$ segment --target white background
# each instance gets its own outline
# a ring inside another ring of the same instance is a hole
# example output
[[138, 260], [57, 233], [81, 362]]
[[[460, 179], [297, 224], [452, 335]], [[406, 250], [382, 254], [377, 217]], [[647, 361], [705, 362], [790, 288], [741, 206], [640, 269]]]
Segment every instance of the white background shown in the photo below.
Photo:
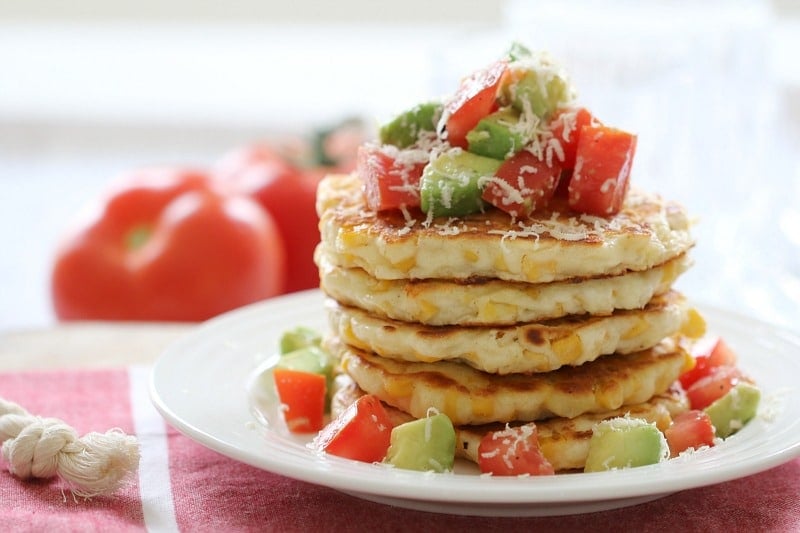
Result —
[[639, 133], [639, 148], [634, 167], [634, 182], [685, 203], [697, 218], [695, 267], [680, 280], [680, 287], [694, 299], [796, 329], [800, 311], [800, 68], [793, 51], [800, 45], [800, 28], [795, 4], [751, 1], [715, 2], [495, 2], [311, 2], [105, 2], [98, 0], [59, 2], [0, 0], [0, 249], [0, 330], [43, 327], [55, 322], [49, 299], [49, 268], [59, 236], [75, 214], [119, 172], [154, 163], [209, 164], [230, 147], [266, 136], [305, 132], [355, 114], [377, 122], [414, 103], [452, 91], [459, 78], [501, 53], [512, 38], [549, 50], [568, 67], [583, 101], [604, 121]]

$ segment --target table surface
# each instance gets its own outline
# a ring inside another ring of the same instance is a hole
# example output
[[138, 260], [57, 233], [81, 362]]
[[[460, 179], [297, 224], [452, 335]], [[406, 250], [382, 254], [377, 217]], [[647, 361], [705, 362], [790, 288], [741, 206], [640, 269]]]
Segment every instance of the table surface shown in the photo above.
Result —
[[151, 365], [169, 344], [198, 326], [191, 324], [84, 322], [75, 322], [47, 328], [16, 329], [0, 333], [0, 371], [63, 369], [120, 368], [134, 365]]

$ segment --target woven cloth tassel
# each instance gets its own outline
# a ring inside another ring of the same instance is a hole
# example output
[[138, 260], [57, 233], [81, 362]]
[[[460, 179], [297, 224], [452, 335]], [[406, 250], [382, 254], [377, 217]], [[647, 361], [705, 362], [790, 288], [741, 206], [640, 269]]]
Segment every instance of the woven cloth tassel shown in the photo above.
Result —
[[0, 440], [3, 456], [9, 464], [9, 471], [20, 479], [61, 477], [75, 495], [88, 498], [113, 492], [121, 486], [128, 475], [138, 469], [140, 454], [137, 440], [118, 429], [113, 429], [103, 433], [92, 432], [80, 437], [74, 429], [59, 419], [33, 416], [17, 404], [0, 398]]

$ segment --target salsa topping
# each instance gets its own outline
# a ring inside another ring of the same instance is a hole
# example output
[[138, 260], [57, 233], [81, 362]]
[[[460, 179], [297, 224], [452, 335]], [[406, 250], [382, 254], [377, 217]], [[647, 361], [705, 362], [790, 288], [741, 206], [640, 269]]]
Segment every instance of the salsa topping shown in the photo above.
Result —
[[588, 109], [576, 105], [574, 89], [564, 71], [545, 52], [533, 52], [515, 42], [504, 57], [466, 77], [450, 97], [417, 105], [401, 113], [380, 129], [378, 142], [361, 146], [356, 171], [363, 180], [368, 207], [375, 211], [419, 209], [431, 219], [441, 217], [461, 217], [493, 208], [500, 209], [516, 219], [526, 218], [548, 207], [554, 195], [563, 193], [570, 209], [580, 213], [609, 218], [619, 212], [627, 192], [637, 138], [633, 134], [603, 125]]

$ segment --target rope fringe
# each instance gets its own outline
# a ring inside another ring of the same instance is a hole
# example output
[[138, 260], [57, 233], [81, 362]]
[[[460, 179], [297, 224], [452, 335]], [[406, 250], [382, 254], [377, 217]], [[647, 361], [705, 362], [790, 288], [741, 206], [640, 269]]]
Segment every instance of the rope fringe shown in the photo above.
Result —
[[59, 477], [65, 481], [74, 495], [86, 498], [112, 493], [121, 486], [127, 476], [138, 469], [140, 455], [138, 442], [135, 437], [127, 435], [119, 429], [112, 429], [104, 433], [91, 432], [80, 438], [74, 429], [59, 419], [34, 416], [17, 404], [0, 398], [0, 440], [3, 456], [9, 464], [9, 471], [21, 479]]

